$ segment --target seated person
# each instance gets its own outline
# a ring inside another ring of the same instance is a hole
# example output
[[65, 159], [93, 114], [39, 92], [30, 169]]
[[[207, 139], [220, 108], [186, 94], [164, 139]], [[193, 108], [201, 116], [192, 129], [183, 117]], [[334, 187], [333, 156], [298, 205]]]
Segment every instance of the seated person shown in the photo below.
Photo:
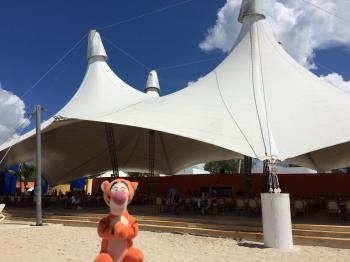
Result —
[[76, 206], [76, 208], [80, 210], [81, 209], [83, 208], [80, 206], [81, 202], [80, 198], [78, 194], [73, 194], [71, 201], [72, 205]]

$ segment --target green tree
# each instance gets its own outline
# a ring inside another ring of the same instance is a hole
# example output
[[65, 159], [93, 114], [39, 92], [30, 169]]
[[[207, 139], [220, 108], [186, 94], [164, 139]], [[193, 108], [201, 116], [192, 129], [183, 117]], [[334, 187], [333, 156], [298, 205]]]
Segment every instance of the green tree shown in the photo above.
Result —
[[241, 161], [237, 159], [233, 159], [229, 160], [223, 160], [219, 161], [211, 162], [206, 163], [204, 167], [205, 170], [210, 172], [211, 173], [234, 173], [238, 172], [239, 168], [238, 168], [240, 164], [241, 166], [241, 171], [242, 169], [243, 161]]
[[36, 175], [36, 171], [34, 166], [28, 163], [24, 162], [19, 164], [19, 167], [17, 171], [9, 170], [9, 173], [15, 174], [17, 178], [16, 180], [20, 182], [20, 191], [22, 194], [22, 185], [24, 182], [24, 188], [27, 189], [28, 182], [32, 182], [35, 181]]
[[292, 164], [288, 164], [288, 167], [300, 167], [300, 166]]
[[[134, 172], [128, 172], [128, 176], [131, 177], [148, 177], [152, 175], [150, 173]], [[154, 176], [159, 176], [159, 174], [154, 174]]]

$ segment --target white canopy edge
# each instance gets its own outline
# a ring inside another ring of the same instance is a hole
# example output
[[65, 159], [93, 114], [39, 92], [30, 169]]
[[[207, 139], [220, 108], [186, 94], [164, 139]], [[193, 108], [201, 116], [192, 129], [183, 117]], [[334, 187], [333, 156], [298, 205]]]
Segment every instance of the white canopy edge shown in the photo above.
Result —
[[99, 33], [91, 29], [88, 40], [88, 67], [84, 78], [78, 90], [73, 97], [56, 115], [66, 118], [85, 119], [93, 120], [100, 115], [116, 111], [133, 105], [150, 98], [151, 97], [128, 85], [115, 74], [110, 68], [106, 62], [107, 56]]
[[[245, 155], [262, 160], [271, 159], [293, 161], [317, 170], [350, 166], [350, 158], [346, 152], [350, 152], [350, 122], [347, 117], [350, 113], [350, 95], [324, 82], [293, 60], [277, 42], [264, 18], [260, 0], [243, 0], [240, 18], [242, 29], [232, 51], [214, 70], [192, 85], [170, 95], [155, 99], [130, 87], [112, 72], [105, 61], [104, 49], [97, 31], [90, 38], [92, 50], [87, 72], [79, 89], [73, 98], [57, 115], [64, 118], [114, 124], [130, 128], [135, 134], [141, 130], [154, 130], [168, 136], [168, 145], [176, 154], [175, 140], [179, 139], [184, 143], [190, 139], [196, 151], [186, 151], [194, 156], [194, 152], [198, 154], [195, 159], [190, 159], [192, 164], [199, 160], [201, 145], [212, 153], [205, 155], [206, 160], [215, 159], [219, 156], [228, 157]], [[140, 156], [137, 166], [140, 166], [145, 156]], [[152, 78], [149, 85], [155, 85]], [[174, 161], [179, 158], [174, 155]], [[337, 123], [330, 127], [330, 123]], [[96, 134], [102, 130], [96, 130]]]
[[[282, 161], [312, 152], [339, 145], [350, 141], [350, 122], [346, 119], [350, 112], [350, 96], [344, 92], [323, 81], [292, 59], [275, 39], [268, 25], [262, 12], [261, 5], [252, 0], [246, 1], [242, 4], [250, 3], [251, 9], [243, 9], [241, 20], [243, 24], [237, 41], [232, 51], [217, 68], [194, 84], [180, 91], [158, 99], [145, 101], [134, 106], [105, 115], [94, 120], [151, 129], [186, 137], [221, 147], [241, 154], [250, 156], [261, 160], [274, 159]], [[326, 128], [334, 119], [338, 119], [337, 125], [330, 128]], [[334, 160], [330, 158], [329, 165]]]

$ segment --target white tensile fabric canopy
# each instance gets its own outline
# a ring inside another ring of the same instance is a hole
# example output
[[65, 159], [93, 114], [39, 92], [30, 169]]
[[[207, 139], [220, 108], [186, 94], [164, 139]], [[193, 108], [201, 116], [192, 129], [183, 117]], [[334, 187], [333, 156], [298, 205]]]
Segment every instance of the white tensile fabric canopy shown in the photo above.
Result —
[[[110, 168], [108, 152], [105, 135], [104, 122], [113, 124], [118, 150], [118, 160], [120, 168], [147, 170], [149, 161], [148, 146], [149, 130], [156, 130], [155, 163], [155, 171], [172, 174], [185, 167], [204, 161], [224, 159], [245, 155], [262, 160], [271, 159], [289, 162], [319, 170], [327, 170], [350, 166], [350, 121], [346, 118], [350, 113], [350, 95], [324, 82], [293, 60], [275, 39], [263, 14], [262, 1], [243, 0], [239, 21], [243, 24], [238, 38], [231, 52], [217, 68], [192, 85], [170, 95], [160, 97], [144, 94], [133, 89], [112, 73], [105, 61], [106, 55], [98, 33], [90, 33], [89, 66], [83, 82], [75, 96], [57, 115], [56, 120], [50, 119], [43, 131], [43, 169], [49, 182], [54, 184], [89, 174], [93, 174]], [[35, 153], [33, 132], [24, 136], [13, 148], [7, 158], [7, 164], [32, 159]], [[0, 147], [0, 155], [4, 153], [9, 144]]]
[[[94, 175], [112, 168], [106, 137], [106, 130], [105, 123], [97, 122], [99, 117], [131, 107], [143, 101], [159, 99], [159, 82], [155, 71], [150, 71], [145, 90], [146, 94], [138, 91], [128, 85], [113, 73], [106, 62], [107, 56], [99, 35], [94, 29], [89, 35], [88, 58], [88, 67], [84, 78], [77, 92], [67, 104], [52, 118], [42, 124], [42, 168], [44, 176], [51, 185], [69, 181], [83, 176]], [[169, 174], [173, 174], [182, 169], [200, 162], [232, 158], [239, 155], [226, 149], [169, 133], [155, 132], [154, 145], [154, 171]], [[150, 163], [149, 148], [149, 130], [134, 126], [112, 125], [116, 145], [119, 170], [148, 171]], [[0, 160], [11, 146], [3, 164], [7, 166], [25, 161], [35, 162], [35, 129], [13, 141], [0, 145]]]
[[150, 128], [192, 138], [262, 160], [271, 158], [296, 164], [319, 170], [329, 170], [335, 168], [350, 166], [350, 122], [348, 118], [350, 114], [350, 96], [343, 91], [323, 81], [293, 60], [275, 39], [263, 14], [262, 1], [244, 0], [239, 19], [243, 25], [237, 41], [229, 54], [217, 68], [194, 84], [180, 91], [153, 101], [149, 100], [129, 108], [99, 118], [98, 121]]

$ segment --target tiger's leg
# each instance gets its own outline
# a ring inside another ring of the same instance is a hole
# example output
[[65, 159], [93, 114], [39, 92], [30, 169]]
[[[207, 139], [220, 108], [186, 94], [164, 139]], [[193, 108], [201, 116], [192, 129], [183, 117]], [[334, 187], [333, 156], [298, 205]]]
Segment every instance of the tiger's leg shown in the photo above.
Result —
[[101, 253], [95, 258], [94, 262], [113, 262], [113, 258], [107, 253]]
[[144, 257], [142, 252], [139, 249], [131, 247], [127, 251], [124, 258], [123, 258], [122, 262], [142, 262], [144, 261]]

